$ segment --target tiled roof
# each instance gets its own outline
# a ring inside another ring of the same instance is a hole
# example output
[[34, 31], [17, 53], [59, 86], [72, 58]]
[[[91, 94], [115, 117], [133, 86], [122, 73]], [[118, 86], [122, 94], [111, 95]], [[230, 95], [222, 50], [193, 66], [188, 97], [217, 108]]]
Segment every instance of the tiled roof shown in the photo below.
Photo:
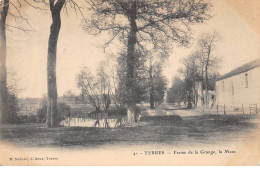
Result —
[[246, 72], [252, 69], [260, 66], [260, 58], [257, 58], [259, 59], [254, 60], [239, 67], [224, 75], [219, 78], [218, 80], [222, 80], [228, 78], [232, 76]]

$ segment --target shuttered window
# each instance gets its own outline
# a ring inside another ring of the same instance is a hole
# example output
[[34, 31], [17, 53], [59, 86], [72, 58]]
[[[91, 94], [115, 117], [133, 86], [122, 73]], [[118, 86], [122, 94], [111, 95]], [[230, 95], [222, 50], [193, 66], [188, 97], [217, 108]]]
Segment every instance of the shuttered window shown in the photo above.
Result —
[[245, 74], [245, 87], [248, 88], [248, 74]]

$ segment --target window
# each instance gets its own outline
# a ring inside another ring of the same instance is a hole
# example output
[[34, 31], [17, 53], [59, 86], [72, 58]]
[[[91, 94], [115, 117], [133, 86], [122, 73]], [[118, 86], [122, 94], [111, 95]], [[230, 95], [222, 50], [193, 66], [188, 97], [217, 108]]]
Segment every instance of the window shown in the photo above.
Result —
[[248, 74], [245, 74], [245, 88], [248, 88]]
[[222, 81], [222, 91], [224, 91], [224, 81]]

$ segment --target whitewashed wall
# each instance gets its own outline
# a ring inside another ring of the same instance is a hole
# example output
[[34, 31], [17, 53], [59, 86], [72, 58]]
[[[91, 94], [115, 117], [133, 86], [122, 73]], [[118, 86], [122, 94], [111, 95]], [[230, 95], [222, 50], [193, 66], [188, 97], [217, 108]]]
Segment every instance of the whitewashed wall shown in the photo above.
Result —
[[[258, 108], [260, 105], [260, 67], [258, 67], [245, 72], [216, 82], [216, 100], [218, 105], [235, 106], [240, 107], [243, 103], [246, 107], [250, 104], [257, 104]], [[248, 87], [246, 87], [245, 73], [248, 77]], [[224, 83], [224, 90], [223, 87], [223, 81]]]

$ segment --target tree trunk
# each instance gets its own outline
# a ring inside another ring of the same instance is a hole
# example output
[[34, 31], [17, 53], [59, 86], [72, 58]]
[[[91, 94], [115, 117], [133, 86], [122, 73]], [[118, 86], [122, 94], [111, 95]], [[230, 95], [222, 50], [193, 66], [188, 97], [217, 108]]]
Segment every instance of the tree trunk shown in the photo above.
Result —
[[7, 77], [6, 58], [6, 18], [8, 14], [9, 6], [9, 0], [4, 0], [3, 6], [0, 7], [1, 14], [0, 23], [0, 65], [0, 123], [2, 123], [6, 122], [7, 114]]
[[150, 88], [150, 107], [151, 109], [155, 109], [154, 96], [154, 84], [152, 72], [152, 64], [150, 60], [150, 67], [149, 71], [150, 83], [151, 87]]
[[136, 10], [136, 2], [132, 4], [131, 11], [130, 13], [129, 11], [129, 18], [131, 29], [128, 37], [127, 52], [127, 72], [126, 85], [126, 89], [128, 96], [128, 101], [127, 105], [128, 109], [131, 109], [128, 112], [128, 122], [131, 123], [132, 123], [137, 120], [136, 119], [131, 117], [136, 117], [136, 113], [135, 111], [131, 111], [136, 107], [135, 94], [136, 93], [134, 83], [134, 63], [135, 59], [134, 58], [135, 46], [137, 42], [137, 38], [136, 35], [137, 31], [136, 16], [137, 11]]
[[205, 98], [206, 102], [206, 108], [208, 108], [209, 101], [208, 94], [208, 85], [209, 87], [208, 82], [208, 70], [210, 58], [211, 50], [211, 46], [210, 44], [208, 48], [208, 52], [205, 68], [205, 90], [206, 94], [205, 92], [206, 96]]
[[61, 26], [61, 24], [60, 11], [64, 3], [62, 4], [63, 1], [60, 1], [56, 2], [56, 5], [51, 7], [52, 19], [52, 24], [50, 28], [50, 33], [48, 47], [47, 69], [47, 81], [48, 91], [47, 112], [47, 118], [46, 123], [47, 127], [54, 127], [58, 125], [57, 116], [58, 116], [57, 107], [57, 93], [56, 72], [56, 63], [57, 45], [59, 33]]
[[[187, 85], [186, 83], [186, 87], [187, 93], [186, 92], [187, 101], [188, 105], [187, 103], [187, 108], [192, 108], [192, 95], [191, 97], [192, 88], [192, 86], [193, 88], [192, 83], [188, 77], [186, 80]], [[187, 77], [191, 76], [190, 75], [189, 71], [188, 70], [187, 68], [186, 73], [187, 71], [186, 76]]]
[[205, 77], [206, 75], [205, 80], [205, 104], [207, 110], [208, 108], [208, 75], [207, 68], [206, 66], [205, 73]]
[[193, 90], [194, 92], [193, 91], [194, 95], [194, 108], [197, 108], [197, 97], [196, 84], [195, 79], [194, 81], [193, 84], [194, 82], [193, 86]]
[[188, 103], [187, 108], [192, 108], [192, 100], [191, 91], [188, 91], [188, 94], [187, 99]]
[[[204, 79], [203, 81], [204, 75], [203, 71], [204, 73], [204, 71], [202, 67], [202, 71], [201, 69], [202, 73], [201, 71], [202, 75], [201, 86], [201, 107], [204, 112], [204, 107], [205, 103], [204, 102], [204, 94], [203, 87]], [[203, 67], [203, 65], [201, 66]]]
[[[150, 92], [150, 107], [151, 109], [155, 109], [154, 96], [154, 85], [152, 82]], [[157, 104], [157, 106], [158, 106], [158, 105]]]
[[127, 119], [128, 123], [132, 123], [135, 122], [135, 112], [133, 108], [131, 107], [130, 106], [127, 110]]

